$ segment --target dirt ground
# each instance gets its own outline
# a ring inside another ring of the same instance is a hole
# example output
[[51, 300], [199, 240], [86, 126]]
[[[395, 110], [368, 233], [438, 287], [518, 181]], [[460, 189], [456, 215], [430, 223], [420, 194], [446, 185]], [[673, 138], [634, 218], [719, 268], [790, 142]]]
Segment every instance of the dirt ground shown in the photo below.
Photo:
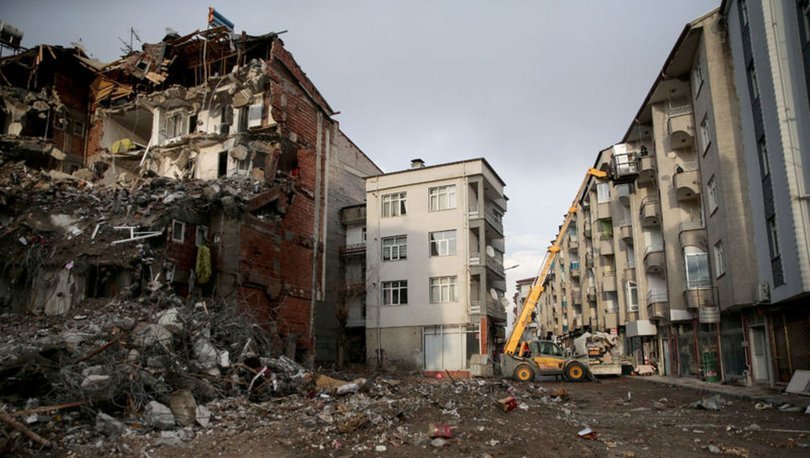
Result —
[[[706, 397], [695, 390], [653, 383], [632, 377], [606, 379], [599, 383], [570, 383], [553, 381], [523, 383], [494, 380], [458, 380], [387, 376], [371, 378], [366, 390], [342, 397], [316, 394], [311, 398], [296, 395], [255, 404], [238, 397], [208, 404], [214, 416], [207, 430], [198, 427], [172, 432], [131, 433], [114, 440], [100, 438], [94, 446], [51, 451], [60, 456], [88, 456], [111, 455], [161, 457], [187, 456], [210, 457], [229, 456], [252, 457], [277, 456], [377, 456], [409, 457], [430, 455], [445, 456], [539, 456], [674, 457], [719, 455], [761, 457], [810, 457], [810, 415], [802, 412], [783, 412], [775, 408], [757, 410], [754, 402], [725, 398], [718, 399], [719, 410], [698, 409], [689, 405]], [[447, 423], [452, 429], [452, 438], [438, 440], [429, 436], [429, 423]], [[513, 395], [519, 407], [504, 413], [496, 400]], [[596, 437], [582, 438], [577, 433], [590, 427]], [[555, 396], [562, 387], [567, 395]]]

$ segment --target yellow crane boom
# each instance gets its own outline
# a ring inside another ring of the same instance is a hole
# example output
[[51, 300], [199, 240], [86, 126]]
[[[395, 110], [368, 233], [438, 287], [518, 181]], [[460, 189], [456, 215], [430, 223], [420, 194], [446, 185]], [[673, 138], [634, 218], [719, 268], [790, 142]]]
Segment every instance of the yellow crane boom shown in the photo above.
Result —
[[521, 313], [507, 342], [504, 352], [509, 355], [514, 355], [522, 338], [524, 332], [531, 319], [532, 314], [536, 308], [537, 302], [544, 289], [544, 284], [550, 269], [560, 250], [560, 246], [574, 215], [578, 209], [578, 200], [591, 178], [606, 179], [609, 173], [590, 167], [570, 207], [562, 225], [552, 245], [548, 248], [539, 272], [524, 303]]

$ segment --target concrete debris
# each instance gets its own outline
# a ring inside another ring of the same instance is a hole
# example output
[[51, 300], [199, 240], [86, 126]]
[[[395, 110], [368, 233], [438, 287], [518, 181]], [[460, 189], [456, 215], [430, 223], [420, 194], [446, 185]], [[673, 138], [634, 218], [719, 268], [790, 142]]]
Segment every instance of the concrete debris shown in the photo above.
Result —
[[170, 396], [169, 405], [171, 410], [178, 425], [183, 426], [188, 426], [194, 424], [197, 420], [197, 405], [193, 395], [189, 390], [181, 390], [174, 393]]
[[721, 396], [717, 395], [713, 395], [711, 396], [694, 402], [689, 406], [695, 409], [700, 409], [716, 411], [721, 409], [726, 406], [729, 401], [724, 400]]
[[204, 428], [208, 427], [210, 423], [211, 417], [212, 416], [210, 410], [206, 406], [198, 405], [195, 411], [195, 419], [197, 424]]
[[144, 417], [147, 424], [157, 429], [166, 430], [175, 428], [175, 417], [170, 408], [156, 401], [150, 401], [144, 410]]
[[95, 430], [109, 437], [114, 438], [124, 433], [127, 429], [126, 425], [113, 417], [100, 411], [96, 417]]

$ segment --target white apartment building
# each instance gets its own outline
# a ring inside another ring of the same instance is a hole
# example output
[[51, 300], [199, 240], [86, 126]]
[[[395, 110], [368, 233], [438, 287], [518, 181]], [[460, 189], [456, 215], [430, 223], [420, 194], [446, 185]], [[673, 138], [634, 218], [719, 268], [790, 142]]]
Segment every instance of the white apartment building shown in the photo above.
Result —
[[471, 355], [495, 353], [503, 342], [508, 300], [504, 298], [506, 287], [503, 260], [505, 246], [502, 219], [507, 207], [507, 199], [503, 192], [505, 184], [485, 159], [474, 159], [426, 167], [421, 160], [413, 160], [410, 169], [367, 178], [366, 350], [368, 362], [383, 364], [389, 362], [429, 370], [468, 370]]

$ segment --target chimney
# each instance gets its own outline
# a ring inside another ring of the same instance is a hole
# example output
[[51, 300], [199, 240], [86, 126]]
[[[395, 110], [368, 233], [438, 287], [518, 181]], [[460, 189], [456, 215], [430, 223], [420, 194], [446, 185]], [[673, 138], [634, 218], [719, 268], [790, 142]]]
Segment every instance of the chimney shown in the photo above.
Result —
[[416, 169], [425, 167], [425, 164], [423, 160], [418, 158], [416, 159], [411, 160], [411, 163], [410, 168], [412, 169]]

